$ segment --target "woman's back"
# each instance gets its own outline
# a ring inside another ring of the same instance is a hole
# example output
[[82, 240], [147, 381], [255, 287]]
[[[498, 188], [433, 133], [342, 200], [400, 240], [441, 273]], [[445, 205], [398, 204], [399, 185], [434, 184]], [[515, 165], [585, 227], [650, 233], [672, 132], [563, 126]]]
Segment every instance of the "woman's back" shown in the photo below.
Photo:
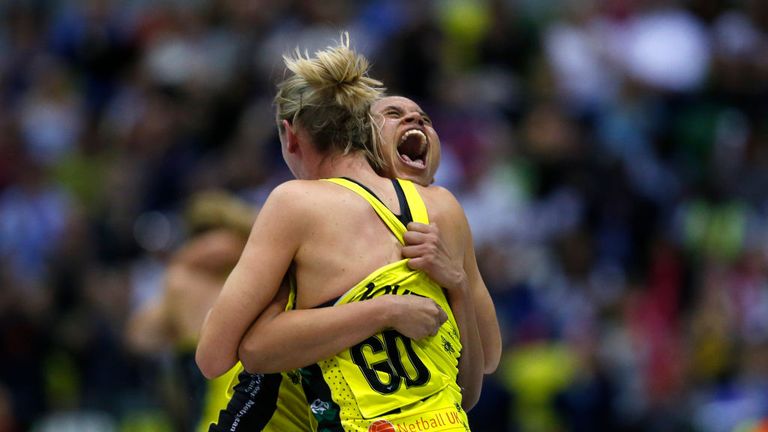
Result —
[[[407, 429], [420, 420], [434, 422], [434, 430], [449, 430], [466, 424], [466, 417], [460, 407], [461, 393], [457, 384], [458, 358], [462, 348], [459, 329], [443, 289], [422, 272], [410, 269], [404, 259], [398, 257], [395, 261], [375, 269], [344, 291], [344, 295], [333, 304], [338, 307], [358, 302], [363, 302], [380, 297], [418, 297], [430, 299], [445, 310], [448, 318], [432, 336], [414, 340], [392, 329], [385, 329], [321, 362], [301, 368], [303, 386], [319, 428], [325, 430], [367, 431], [371, 425], [386, 422]], [[393, 182], [403, 203], [400, 211], [404, 217], [397, 217], [363, 186], [344, 179], [334, 179], [335, 183], [352, 191], [375, 212], [392, 237], [402, 240], [406, 230], [404, 225], [409, 221], [428, 223], [428, 216], [421, 197], [409, 181]], [[445, 424], [443, 418], [452, 420], [451, 425]]]
[[[281, 186], [280, 194], [285, 194], [284, 199], [293, 202], [290, 211], [300, 220], [296, 228], [301, 237], [294, 259], [294, 271], [296, 276], [298, 291], [297, 307], [302, 309], [316, 306], [338, 297], [376, 269], [402, 259], [400, 243], [366, 201], [353, 192], [333, 183], [322, 181], [292, 181]], [[430, 218], [440, 225], [451, 224], [450, 210], [437, 195], [442, 193], [439, 188], [420, 188], [419, 192], [426, 203]], [[390, 179], [369, 179], [367, 183], [361, 183], [372, 191], [393, 213], [398, 214], [402, 211], [399, 207], [395, 191]], [[457, 236], [448, 235], [445, 243], [460, 257], [463, 249]], [[449, 233], [457, 231], [446, 227], [444, 232]]]

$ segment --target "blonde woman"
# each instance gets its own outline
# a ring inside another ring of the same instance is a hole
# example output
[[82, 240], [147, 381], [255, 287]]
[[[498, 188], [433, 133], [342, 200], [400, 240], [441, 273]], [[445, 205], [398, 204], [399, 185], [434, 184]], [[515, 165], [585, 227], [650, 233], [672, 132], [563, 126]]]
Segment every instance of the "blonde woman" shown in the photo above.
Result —
[[[433, 221], [440, 230], [444, 246], [463, 263], [470, 236], [462, 210], [451, 193], [439, 188], [420, 188], [407, 181], [393, 182], [376, 174], [385, 163], [371, 136], [369, 109], [378, 96], [377, 82], [365, 76], [367, 62], [348, 48], [348, 42], [318, 53], [313, 58], [298, 57], [285, 59], [292, 75], [281, 84], [276, 101], [282, 149], [286, 162], [298, 179], [337, 178], [333, 181], [295, 180], [277, 187], [264, 205], [241, 258], [224, 287], [205, 324], [196, 358], [205, 376], [215, 376], [229, 369], [238, 359], [238, 348], [250, 369], [271, 373], [301, 367], [301, 381], [319, 430], [364, 430], [384, 422], [406, 425], [425, 420], [434, 423], [434, 430], [467, 430], [466, 416], [461, 408], [462, 393], [457, 383], [459, 356], [466, 369], [465, 379], [478, 394], [484, 365], [471, 295], [464, 288], [451, 293], [450, 303], [442, 288], [420, 271], [411, 269], [402, 258], [404, 225], [394, 214], [411, 215], [415, 221]], [[296, 310], [279, 314], [283, 331], [264, 331], [264, 326], [251, 325], [278, 292], [282, 275], [288, 272], [295, 278]], [[327, 310], [313, 308], [334, 301], [333, 319], [327, 319]], [[333, 334], [334, 339], [321, 341], [312, 334]], [[240, 344], [244, 336], [258, 345]], [[306, 367], [320, 358], [328, 359]]]

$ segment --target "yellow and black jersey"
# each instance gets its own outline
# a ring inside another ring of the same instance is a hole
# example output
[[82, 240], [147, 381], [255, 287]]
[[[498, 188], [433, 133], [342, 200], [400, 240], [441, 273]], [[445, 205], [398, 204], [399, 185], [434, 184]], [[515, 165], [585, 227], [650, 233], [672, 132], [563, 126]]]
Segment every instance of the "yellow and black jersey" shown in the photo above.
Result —
[[231, 378], [231, 371], [213, 380], [207, 380], [200, 371], [195, 361], [194, 343], [179, 343], [174, 352], [174, 381], [179, 387], [179, 394], [184, 395], [183, 403], [187, 411], [194, 416], [188, 419], [188, 424], [183, 425], [184, 430], [205, 431], [211, 420], [215, 420], [219, 410], [226, 405], [226, 390]]
[[[217, 420], [208, 427], [208, 432], [261, 432], [313, 431], [316, 427], [316, 422], [310, 411], [303, 392], [299, 371], [267, 374], [253, 374], [246, 372], [240, 362], [232, 369], [235, 371], [229, 386], [221, 389], [222, 395], [228, 403], [219, 405], [224, 408], [219, 412]], [[295, 290], [291, 280], [291, 292], [286, 310], [295, 308]]]
[[[302, 384], [311, 410], [318, 424], [317, 430], [324, 431], [366, 432], [372, 427], [377, 430], [421, 430], [440, 431], [469, 430], [466, 414], [461, 407], [461, 393], [457, 383], [459, 354], [462, 348], [458, 328], [443, 289], [422, 272], [410, 269], [405, 258], [376, 270], [338, 299], [335, 305], [367, 300], [382, 295], [416, 295], [431, 298], [446, 311], [448, 318], [436, 335], [420, 340], [412, 340], [393, 330], [389, 330], [376, 334], [329, 359], [301, 369]], [[353, 191], [368, 201], [387, 226], [402, 243], [408, 219], [428, 224], [427, 211], [421, 198], [411, 182], [403, 180], [393, 181], [399, 197], [403, 220], [396, 216], [366, 188], [348, 179], [327, 179]]]
[[210, 424], [216, 421], [220, 411], [225, 408], [230, 398], [227, 393], [233, 379], [236, 378], [241, 369], [239, 363], [223, 375], [212, 380], [205, 380], [194, 361], [194, 353], [190, 357], [190, 368], [194, 368], [202, 381], [205, 381], [205, 394], [202, 400], [202, 405], [199, 411], [191, 411], [194, 412], [200, 412], [200, 418], [194, 431], [201, 432], [208, 431]]

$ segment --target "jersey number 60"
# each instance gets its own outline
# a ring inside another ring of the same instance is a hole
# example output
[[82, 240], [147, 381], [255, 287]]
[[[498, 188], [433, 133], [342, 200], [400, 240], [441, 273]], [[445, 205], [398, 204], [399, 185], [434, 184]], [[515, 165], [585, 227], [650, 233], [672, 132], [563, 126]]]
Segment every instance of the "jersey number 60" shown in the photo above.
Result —
[[[382, 394], [390, 394], [396, 392], [404, 382], [407, 388], [426, 385], [431, 377], [429, 370], [413, 350], [411, 339], [406, 337], [394, 330], [387, 330], [378, 335], [372, 336], [360, 343], [350, 348], [351, 359], [359, 367], [372, 389]], [[373, 355], [385, 351], [388, 358], [372, 363], [367, 360], [363, 351], [367, 346]], [[391, 376], [387, 383], [382, 381], [378, 372]], [[408, 371], [403, 363], [404, 358], [411, 364]], [[401, 346], [404, 351], [406, 355], [401, 355]]]

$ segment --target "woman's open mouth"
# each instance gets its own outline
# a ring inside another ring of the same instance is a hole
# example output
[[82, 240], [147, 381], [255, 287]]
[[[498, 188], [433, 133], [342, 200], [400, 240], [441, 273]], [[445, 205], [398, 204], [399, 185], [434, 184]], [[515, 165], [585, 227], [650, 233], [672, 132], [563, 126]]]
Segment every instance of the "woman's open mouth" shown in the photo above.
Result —
[[397, 147], [397, 151], [400, 158], [406, 165], [416, 168], [422, 169], [426, 167], [426, 156], [428, 148], [428, 140], [426, 134], [422, 131], [418, 129], [410, 129], [403, 134]]

